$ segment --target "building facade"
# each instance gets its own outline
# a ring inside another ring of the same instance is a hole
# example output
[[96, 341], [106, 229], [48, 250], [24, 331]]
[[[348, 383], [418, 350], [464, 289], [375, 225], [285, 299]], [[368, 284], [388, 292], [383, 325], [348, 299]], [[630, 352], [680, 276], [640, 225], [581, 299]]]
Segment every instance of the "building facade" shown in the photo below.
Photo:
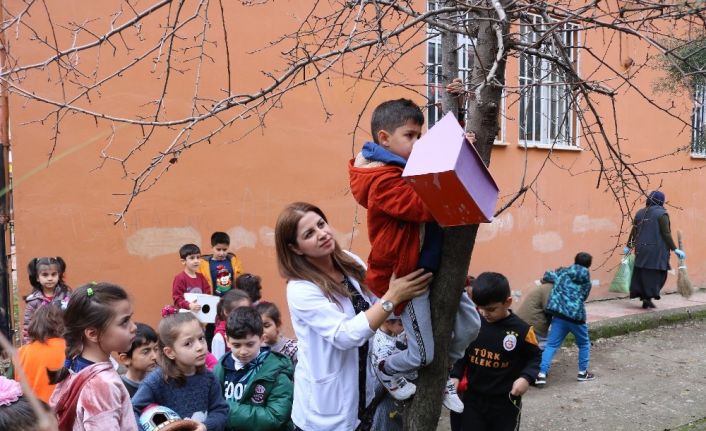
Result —
[[[10, 97], [18, 283], [21, 294], [30, 293], [25, 266], [32, 257], [61, 255], [68, 263], [67, 280], [73, 287], [92, 280], [113, 281], [126, 287], [134, 297], [136, 320], [156, 324], [162, 306], [171, 302], [172, 277], [182, 269], [177, 251], [182, 244], [192, 242], [210, 254], [210, 233], [223, 230], [231, 234], [231, 249], [242, 259], [244, 270], [263, 277], [263, 297], [280, 305], [286, 315], [285, 282], [277, 273], [273, 228], [278, 214], [290, 201], [309, 201], [321, 207], [328, 215], [342, 245], [365, 259], [369, 251], [364, 210], [356, 205], [348, 190], [347, 162], [370, 136], [368, 123], [373, 106], [389, 98], [410, 97], [425, 108], [430, 124], [439, 117], [438, 42], [432, 37], [407, 54], [396, 66], [397, 77], [405, 76], [406, 88], [384, 85], [368, 100], [377, 83], [348, 76], [343, 68], [332, 68], [320, 82], [291, 90], [259, 124], [257, 113], [183, 153], [150, 190], [137, 196], [123, 220], [116, 224], [111, 213], [121, 212], [132, 190], [132, 180], [151, 159], [158, 147], [147, 147], [128, 168], [100, 156], [107, 153], [124, 154], [144, 136], [144, 128], [94, 119], [62, 110], [57, 144], [49, 104], [31, 100], [16, 91]], [[506, 71], [507, 86], [525, 90], [505, 98], [500, 117], [501, 127], [489, 167], [501, 190], [501, 205], [524, 183], [532, 182], [532, 189], [507, 210], [480, 228], [469, 272], [498, 271], [507, 275], [518, 297], [532, 287], [545, 270], [572, 263], [575, 253], [586, 250], [594, 256], [592, 299], [605, 297], [629, 230], [630, 218], [599, 178], [593, 137], [584, 135], [578, 117], [580, 109], [546, 63], [528, 54], [511, 58]], [[645, 188], [664, 190], [674, 231], [683, 230], [691, 280], [700, 287], [706, 280], [706, 250], [703, 226], [706, 206], [702, 190], [706, 188], [703, 87], [696, 94], [697, 103], [683, 95], [649, 94], [657, 106], [677, 106], [691, 128], [646, 102], [633, 88], [616, 84], [615, 117], [607, 98], [597, 103], [609, 135], [619, 135], [621, 148], [650, 178], [642, 178]], [[248, 92], [266, 85], [270, 78], [261, 72], [282, 67], [277, 49], [252, 52], [296, 28], [298, 18], [307, 11], [295, 3], [249, 7], [239, 3], [226, 6], [230, 64], [220, 49], [201, 68], [203, 91], [215, 93], [232, 84], [232, 92]], [[127, 116], [160, 97], [160, 71], [140, 64], [129, 80], [117, 80], [93, 95], [91, 109]], [[564, 42], [574, 47], [572, 60], [580, 70], [606, 74], [607, 86], [619, 82], [598, 67], [595, 59], [582, 54], [581, 46], [601, 47], [608, 62], [619, 68], [622, 54], [641, 59], [650, 52], [646, 47], [605, 45], [605, 35], [565, 23]], [[120, 2], [96, 2], [90, 5], [78, 1], [52, 5], [55, 22], [74, 23], [95, 17], [106, 17]], [[61, 98], [62, 88], [49, 68], [28, 73], [17, 87], [47, 98]], [[174, 72], [175, 83], [162, 98], [176, 118], [192, 109], [193, 87], [185, 77]], [[40, 62], [51, 53], [36, 49], [30, 32], [22, 29], [10, 49], [25, 64]], [[98, 76], [118, 69], [135, 53], [111, 55], [104, 46]], [[660, 71], [626, 69], [623, 75], [648, 90]], [[461, 67], [467, 71], [472, 67], [472, 41], [461, 40]], [[159, 38], [161, 28], [156, 17], [142, 24], [143, 35]], [[521, 37], [530, 41], [537, 37], [538, 22], [518, 26]], [[66, 60], [97, 65], [98, 53], [85, 51]], [[159, 130], [151, 136], [150, 144], [165, 146], [174, 136]], [[629, 189], [625, 200], [641, 208], [644, 197]], [[59, 33], [59, 45], [70, 46], [72, 32]], [[666, 290], [675, 289], [676, 276], [669, 276]], [[110, 21], [102, 18], [95, 25], [106, 29]]]

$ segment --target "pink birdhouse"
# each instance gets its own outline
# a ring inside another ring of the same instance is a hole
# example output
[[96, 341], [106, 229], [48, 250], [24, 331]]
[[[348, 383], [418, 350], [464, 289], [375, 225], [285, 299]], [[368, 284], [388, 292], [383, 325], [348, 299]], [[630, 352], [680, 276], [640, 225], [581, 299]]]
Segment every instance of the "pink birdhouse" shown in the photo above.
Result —
[[449, 112], [415, 143], [412, 151], [402, 175], [410, 183], [429, 209], [438, 223], [443, 226], [455, 226], [491, 222], [494, 214], [499, 192], [498, 187], [476, 150], [466, 139], [464, 131], [453, 114]]

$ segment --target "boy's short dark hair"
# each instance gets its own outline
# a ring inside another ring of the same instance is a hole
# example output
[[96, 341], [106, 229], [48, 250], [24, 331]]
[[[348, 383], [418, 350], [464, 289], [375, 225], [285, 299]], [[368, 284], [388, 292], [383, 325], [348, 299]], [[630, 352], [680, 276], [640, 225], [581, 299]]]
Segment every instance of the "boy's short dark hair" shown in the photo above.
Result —
[[180, 248], [179, 253], [181, 259], [186, 259], [188, 256], [197, 254], [200, 255], [201, 253], [200, 249], [197, 245], [193, 244], [185, 244]]
[[230, 313], [227, 320], [226, 327], [226, 333], [228, 337], [235, 339], [243, 339], [255, 335], [261, 337], [263, 334], [263, 323], [259, 312], [252, 307], [238, 307]]
[[230, 238], [228, 234], [224, 232], [214, 232], [211, 236], [211, 246], [214, 247], [218, 244], [224, 244], [229, 246], [230, 244]]
[[494, 272], [483, 272], [473, 281], [472, 288], [472, 298], [476, 305], [481, 306], [486, 306], [495, 303], [504, 302], [511, 296], [511, 292], [508, 280], [504, 275]]
[[128, 351], [118, 353], [124, 353], [130, 358], [132, 358], [132, 355], [135, 350], [152, 342], [157, 343], [158, 341], [158, 336], [156, 332], [153, 328], [146, 324], [142, 323], [136, 323], [136, 330], [135, 337]]
[[592, 257], [589, 253], [585, 252], [579, 252], [575, 257], [574, 263], [578, 265], [582, 266], [589, 269], [592, 263]]
[[418, 106], [412, 100], [402, 98], [384, 102], [377, 106], [373, 112], [371, 122], [371, 130], [374, 142], [379, 145], [377, 134], [382, 130], [392, 133], [398, 128], [404, 125], [409, 121], [412, 121], [420, 126], [424, 124], [424, 115]]

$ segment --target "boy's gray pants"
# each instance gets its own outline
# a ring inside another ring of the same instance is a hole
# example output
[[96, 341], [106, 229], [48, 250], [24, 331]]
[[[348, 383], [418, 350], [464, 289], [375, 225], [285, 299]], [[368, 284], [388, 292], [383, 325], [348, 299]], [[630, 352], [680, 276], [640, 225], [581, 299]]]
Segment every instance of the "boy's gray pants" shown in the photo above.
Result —
[[[396, 352], [386, 358], [384, 364], [385, 372], [389, 374], [405, 373], [416, 370], [431, 363], [434, 355], [434, 345], [429, 298], [429, 291], [411, 300], [404, 309], [401, 315], [401, 319], [407, 339], [407, 349]], [[480, 318], [475, 306], [464, 291], [461, 297], [458, 311], [455, 319], [454, 330], [449, 348], [449, 357], [451, 366], [462, 357], [469, 344], [477, 337], [480, 327]]]

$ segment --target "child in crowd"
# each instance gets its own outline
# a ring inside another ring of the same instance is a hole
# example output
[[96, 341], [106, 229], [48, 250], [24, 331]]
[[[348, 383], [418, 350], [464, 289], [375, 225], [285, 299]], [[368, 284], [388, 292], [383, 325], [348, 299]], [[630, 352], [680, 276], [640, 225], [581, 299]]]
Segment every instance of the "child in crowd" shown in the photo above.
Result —
[[7, 431], [44, 431], [57, 429], [55, 418], [44, 403], [41, 404], [42, 411], [46, 424], [41, 424], [41, 420], [37, 417], [37, 413], [33, 410], [29, 401], [23, 393], [22, 388], [19, 382], [0, 376], [0, 430]]
[[200, 248], [194, 244], [185, 244], [180, 248], [179, 253], [181, 261], [184, 266], [184, 270], [179, 273], [174, 277], [172, 291], [172, 295], [175, 307], [179, 309], [185, 309], [197, 312], [201, 310], [201, 305], [185, 300], [184, 293], [196, 293], [211, 294], [211, 288], [207, 280], [202, 273], [198, 272], [200, 265]]
[[[402, 323], [400, 318], [394, 314], [390, 314], [387, 320], [377, 329], [370, 349], [371, 363], [376, 364], [385, 359], [397, 350], [400, 350], [401, 345], [405, 344]], [[375, 411], [372, 429], [383, 431], [394, 431], [403, 429], [402, 419], [403, 415], [402, 409], [398, 402], [388, 394], [380, 402]]]
[[[201, 253], [199, 247], [194, 244], [186, 244], [180, 248], [179, 253], [184, 270], [175, 276], [173, 281], [172, 294], [174, 305], [179, 309], [187, 309], [197, 313], [201, 310], [201, 306], [196, 301], [190, 302], [185, 298], [184, 293], [211, 294], [212, 290], [209, 280], [204, 274], [200, 272], [201, 260]], [[212, 322], [204, 326], [207, 347], [211, 343], [214, 334], [215, 326]], [[214, 365], [215, 361], [209, 364]]]
[[[48, 370], [57, 370], [63, 367], [66, 345], [63, 338], [64, 326], [62, 312], [58, 305], [51, 303], [37, 309], [29, 324], [28, 332], [31, 342], [20, 347], [18, 351], [19, 365], [23, 370], [34, 393], [43, 402], [48, 403], [55, 386], [49, 382]], [[18, 379], [17, 370], [14, 377]]]
[[23, 343], [29, 342], [28, 327], [33, 314], [43, 305], [50, 303], [55, 303], [59, 304], [61, 308], [65, 308], [71, 289], [64, 283], [64, 276], [66, 269], [66, 264], [62, 258], [58, 257], [50, 257], [34, 258], [29, 262], [28, 267], [29, 282], [33, 289], [31, 293], [23, 299], [26, 303], [24, 315], [23, 334]]
[[241, 307], [236, 309], [229, 315], [226, 328], [228, 343], [232, 352], [222, 357], [214, 372], [222, 387], [223, 393], [230, 408], [227, 425], [227, 429], [246, 431], [271, 430], [289, 430], [293, 428], [290, 417], [293, 399], [293, 369], [291, 361], [285, 356], [267, 349], [261, 349], [263, 338], [263, 323], [259, 313], [251, 307]]
[[242, 272], [242, 267], [240, 262], [236, 255], [229, 252], [230, 238], [228, 234], [224, 232], [214, 232], [211, 237], [212, 255], [207, 255], [201, 256], [199, 271], [207, 280], [211, 288], [215, 295], [221, 296], [232, 288], [233, 282]]
[[149, 373], [140, 385], [132, 400], [135, 417], [139, 418], [143, 410], [152, 404], [168, 407], [174, 411], [183, 419], [191, 419], [200, 423], [197, 431], [220, 431], [224, 429], [228, 413], [228, 407], [223, 398], [220, 386], [214, 375], [205, 369], [205, 362], [208, 351], [202, 327], [193, 313], [180, 313], [168, 305], [166, 315], [160, 322], [158, 329], [160, 356], [158, 360], [160, 366]]
[[385, 359], [397, 350], [400, 350], [399, 346], [402, 342], [400, 338], [403, 334], [404, 329], [400, 317], [392, 313], [385, 322], [378, 329], [374, 336], [370, 352], [373, 363], [378, 363]]
[[134, 337], [136, 328], [132, 320], [132, 306], [124, 289], [108, 282], [83, 285], [71, 295], [64, 317], [66, 348], [66, 359], [64, 367], [55, 372], [50, 372], [50, 381], [57, 384], [49, 402], [57, 414], [60, 430], [111, 430], [130, 431], [137, 430], [129, 395], [109, 358], [112, 351], [127, 351]]
[[[373, 142], [367, 142], [355, 159], [349, 161], [349, 174], [352, 193], [359, 204], [366, 208], [369, 238], [372, 248], [368, 261], [368, 268], [365, 281], [369, 289], [380, 298], [386, 293], [392, 275], [405, 276], [420, 267], [434, 273], [439, 267], [443, 232], [411, 185], [401, 177], [413, 146], [421, 134], [424, 121], [423, 113], [411, 100], [400, 99], [384, 102], [374, 110], [371, 123]], [[434, 344], [428, 292], [406, 304], [390, 304], [401, 317], [408, 341], [408, 349], [394, 353], [374, 366], [378, 378], [394, 398], [401, 400], [411, 397], [416, 391], [415, 385], [406, 381], [403, 375], [426, 365], [433, 360]], [[449, 353], [451, 364], [461, 357], [465, 348], [476, 336], [480, 323], [477, 311], [467, 295], [460, 295], [460, 303]], [[444, 396], [444, 405], [453, 411], [461, 412], [464, 406], [456, 394], [453, 382], [448, 380]]]
[[543, 277], [539, 285], [529, 291], [525, 296], [515, 314], [524, 321], [532, 326], [538, 341], [539, 348], [544, 350], [551, 321], [551, 315], [547, 314], [546, 307], [553, 285], [552, 281]]
[[[454, 381], [458, 380], [456, 387], [459, 397], [463, 398], [463, 395], [467, 389], [468, 383], [466, 375], [465, 365], [463, 369], [456, 369], [455, 374], [462, 376]], [[450, 425], [451, 431], [462, 431], [462, 424], [463, 412], [459, 413], [450, 410]], [[469, 298], [472, 298], [472, 288], [475, 277], [469, 274], [466, 278], [465, 282], [464, 289]]]
[[456, 379], [460, 379], [465, 370], [468, 386], [463, 396], [464, 406], [461, 429], [479, 431], [511, 431], [519, 429], [522, 395], [526, 393], [531, 382], [535, 380], [538, 370], [540, 358], [540, 351], [532, 328], [509, 310], [513, 299], [508, 281], [502, 274], [490, 272], [481, 273], [473, 282], [472, 296], [481, 316], [481, 327], [477, 339], [468, 346], [465, 357], [456, 362], [452, 374]]
[[125, 374], [120, 376], [131, 398], [135, 394], [139, 386], [140, 382], [144, 379], [146, 374], [157, 366], [157, 359], [159, 354], [158, 341], [158, 336], [152, 327], [143, 323], [136, 323], [137, 331], [128, 351], [118, 353], [119, 362], [127, 369]]
[[278, 308], [275, 304], [268, 302], [260, 302], [255, 307], [256, 311], [260, 314], [263, 322], [263, 341], [265, 345], [269, 346], [272, 351], [286, 355], [296, 366], [298, 348], [297, 341], [284, 336], [281, 332], [282, 321], [280, 312]]
[[226, 344], [226, 323], [228, 315], [236, 308], [246, 306], [251, 306], [252, 302], [250, 296], [244, 291], [236, 289], [232, 289], [224, 294], [219, 301], [217, 308], [217, 322], [215, 328], [215, 333], [211, 345], [211, 353], [219, 360], [225, 353], [230, 352], [230, 348]]
[[584, 304], [590, 293], [591, 287], [591, 281], [589, 269], [592, 262], [592, 256], [585, 252], [580, 252], [575, 257], [575, 264], [567, 268], [562, 268], [554, 272], [547, 272], [544, 278], [554, 284], [546, 306], [546, 311], [553, 316], [545, 349], [542, 355], [540, 370], [535, 383], [538, 387], [544, 386], [555, 353], [569, 332], [573, 334], [579, 351], [577, 381], [587, 381], [592, 380], [596, 377], [588, 371], [590, 356], [590, 342], [586, 320], [586, 313]]
[[247, 273], [239, 276], [236, 280], [236, 288], [247, 292], [250, 297], [253, 304], [257, 304], [261, 297], [261, 279], [259, 276]]

